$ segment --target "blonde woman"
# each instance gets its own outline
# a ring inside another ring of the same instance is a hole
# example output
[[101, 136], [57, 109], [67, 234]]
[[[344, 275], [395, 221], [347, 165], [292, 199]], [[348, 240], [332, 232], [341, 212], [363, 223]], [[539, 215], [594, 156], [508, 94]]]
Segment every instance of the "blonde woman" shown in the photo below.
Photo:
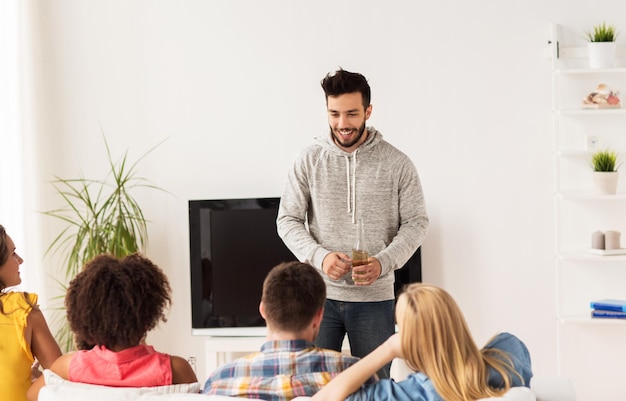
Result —
[[[441, 288], [416, 283], [408, 286], [400, 296], [396, 308], [396, 318], [399, 331], [371, 353], [339, 375], [314, 396], [312, 400], [391, 400], [404, 401], [429, 400], [466, 401], [502, 395], [511, 387], [528, 386], [532, 375], [530, 356], [527, 348], [521, 340], [509, 333], [498, 334], [481, 350], [475, 345], [462, 313], [453, 298]], [[416, 372], [398, 383], [390, 379], [384, 379], [374, 384], [362, 387], [363, 383], [376, 371], [397, 357], [405, 359], [408, 366]]]

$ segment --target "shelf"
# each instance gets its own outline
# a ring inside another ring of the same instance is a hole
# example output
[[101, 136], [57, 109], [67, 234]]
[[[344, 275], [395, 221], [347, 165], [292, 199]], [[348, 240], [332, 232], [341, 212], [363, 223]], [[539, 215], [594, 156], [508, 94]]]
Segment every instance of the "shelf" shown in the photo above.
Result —
[[558, 115], [571, 116], [591, 116], [622, 115], [626, 115], [626, 108], [622, 106], [622, 108], [592, 109], [575, 108], [569, 109], [560, 109], [554, 110], [554, 113]]
[[602, 75], [614, 73], [617, 74], [622, 73], [626, 73], [626, 67], [615, 67], [613, 68], [569, 68], [555, 69], [553, 73], [560, 75], [597, 75], [601, 74]]
[[[569, 157], [574, 158], [591, 157], [595, 152], [601, 149], [590, 149], [588, 150], [562, 150], [555, 152], [555, 155], [561, 157]], [[626, 158], [626, 153], [620, 151], [616, 151], [618, 158]]]
[[564, 200], [571, 200], [594, 201], [621, 201], [626, 200], [626, 193], [608, 194], [597, 194], [591, 191], [562, 191], [555, 194], [561, 199]]
[[564, 252], [557, 255], [558, 258], [563, 261], [569, 262], [590, 263], [588, 262], [599, 263], [622, 263], [626, 264], [626, 255], [612, 255], [602, 256], [593, 254], [588, 251], [577, 251], [573, 252]]
[[[594, 152], [607, 148], [615, 152], [620, 160], [626, 160], [626, 52], [626, 46], [618, 44], [614, 68], [590, 68], [589, 47], [581, 40], [571, 42], [583, 29], [553, 24], [547, 52], [551, 62], [551, 103], [552, 141], [554, 244], [553, 265], [555, 281], [555, 302], [557, 373], [571, 378], [586, 390], [585, 399], [595, 399], [589, 394], [600, 394], [607, 384], [601, 380], [589, 380], [588, 366], [594, 366], [594, 373], [603, 378], [615, 370], [615, 364], [601, 362], [596, 364], [596, 354], [591, 350], [594, 359], [581, 352], [582, 348], [592, 349], [596, 344], [612, 352], [619, 348], [626, 333], [626, 319], [591, 317], [590, 300], [606, 298], [626, 299], [626, 254], [616, 255], [596, 254], [590, 249], [593, 232], [609, 229], [622, 232], [621, 246], [625, 246], [626, 226], [626, 186], [619, 185], [617, 194], [603, 194], [595, 190], [591, 162]], [[621, 92], [622, 108], [584, 108], [584, 100], [599, 89], [601, 83], [614, 92]], [[597, 360], [606, 357], [599, 354]]]
[[563, 157], [590, 157], [593, 153], [596, 150], [561, 150], [554, 153], [558, 156]]
[[579, 315], [565, 316], [558, 318], [559, 323], [566, 324], [580, 324], [589, 325], [626, 324], [626, 319], [610, 318], [591, 318], [590, 313], [586, 315]]

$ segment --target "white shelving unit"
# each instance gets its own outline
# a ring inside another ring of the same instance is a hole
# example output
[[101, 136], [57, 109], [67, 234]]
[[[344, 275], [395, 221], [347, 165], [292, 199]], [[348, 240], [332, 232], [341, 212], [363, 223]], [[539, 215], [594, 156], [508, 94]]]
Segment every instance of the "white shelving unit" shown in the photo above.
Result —
[[[561, 26], [553, 25], [549, 49], [552, 66], [554, 179], [555, 253], [558, 373], [573, 380], [579, 400], [619, 400], [625, 397], [621, 388], [623, 367], [621, 361], [626, 360], [626, 350], [622, 343], [626, 335], [626, 320], [591, 318], [589, 302], [604, 298], [626, 299], [626, 255], [601, 256], [590, 253], [591, 235], [594, 231], [616, 230], [623, 233], [622, 246], [626, 246], [626, 163], [623, 167], [617, 195], [598, 195], [593, 192], [590, 162], [591, 155], [596, 149], [611, 148], [626, 162], [626, 62], [622, 57], [626, 54], [626, 48], [619, 46], [617, 67], [608, 69], [588, 69], [587, 49], [583, 46], [567, 47], [561, 43], [562, 38], [576, 37]], [[601, 83], [606, 84], [613, 90], [621, 91], [622, 109], [582, 109], [582, 99]]]

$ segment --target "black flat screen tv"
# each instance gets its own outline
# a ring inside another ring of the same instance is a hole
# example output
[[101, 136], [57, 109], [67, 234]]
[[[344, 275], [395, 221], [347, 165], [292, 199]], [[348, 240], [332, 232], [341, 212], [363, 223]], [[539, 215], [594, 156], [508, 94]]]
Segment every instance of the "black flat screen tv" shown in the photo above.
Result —
[[[258, 311], [262, 290], [262, 283], [270, 269], [281, 262], [297, 260], [277, 234], [276, 221], [280, 197], [266, 198], [189, 200], [190, 268], [192, 324], [192, 335], [214, 335], [237, 336], [260, 335], [264, 333], [264, 322]], [[421, 281], [421, 258], [419, 249], [404, 267], [396, 272], [396, 292], [406, 283]]]

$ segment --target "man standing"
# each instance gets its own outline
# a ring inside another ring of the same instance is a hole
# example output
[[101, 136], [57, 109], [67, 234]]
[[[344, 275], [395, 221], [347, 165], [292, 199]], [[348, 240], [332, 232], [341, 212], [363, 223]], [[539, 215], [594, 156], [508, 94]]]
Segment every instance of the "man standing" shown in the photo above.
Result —
[[[271, 270], [264, 281], [262, 297], [259, 310], [267, 325], [267, 342], [263, 344], [260, 352], [251, 354], [220, 367], [212, 373], [206, 382], [203, 393], [211, 395], [220, 395], [262, 399], [268, 401], [285, 401], [300, 396], [312, 396], [340, 372], [357, 362], [358, 358], [343, 354], [333, 350], [321, 349], [314, 346], [313, 342], [318, 334], [326, 297], [325, 284], [317, 269], [308, 264], [294, 261], [278, 265]], [[375, 381], [374, 377], [369, 379], [368, 384]]]
[[[385, 141], [377, 130], [365, 125], [372, 111], [370, 86], [363, 75], [339, 69], [333, 76], [329, 74], [320, 82], [325, 93], [330, 133], [318, 138], [297, 157], [288, 177], [282, 196], [277, 219], [277, 230], [284, 242], [299, 260], [310, 263], [322, 271], [327, 291], [324, 316], [316, 345], [340, 351], [344, 336], [347, 332], [352, 355], [361, 357], [369, 353], [394, 333], [394, 271], [402, 267], [422, 243], [428, 230], [428, 222], [421, 185], [415, 166], [406, 155]], [[370, 257], [368, 264], [352, 268], [349, 254], [356, 239], [356, 222], [359, 218], [364, 222], [366, 243]], [[378, 373], [380, 378], [389, 377], [389, 364]], [[352, 275], [358, 276], [358, 281], [353, 280]]]

